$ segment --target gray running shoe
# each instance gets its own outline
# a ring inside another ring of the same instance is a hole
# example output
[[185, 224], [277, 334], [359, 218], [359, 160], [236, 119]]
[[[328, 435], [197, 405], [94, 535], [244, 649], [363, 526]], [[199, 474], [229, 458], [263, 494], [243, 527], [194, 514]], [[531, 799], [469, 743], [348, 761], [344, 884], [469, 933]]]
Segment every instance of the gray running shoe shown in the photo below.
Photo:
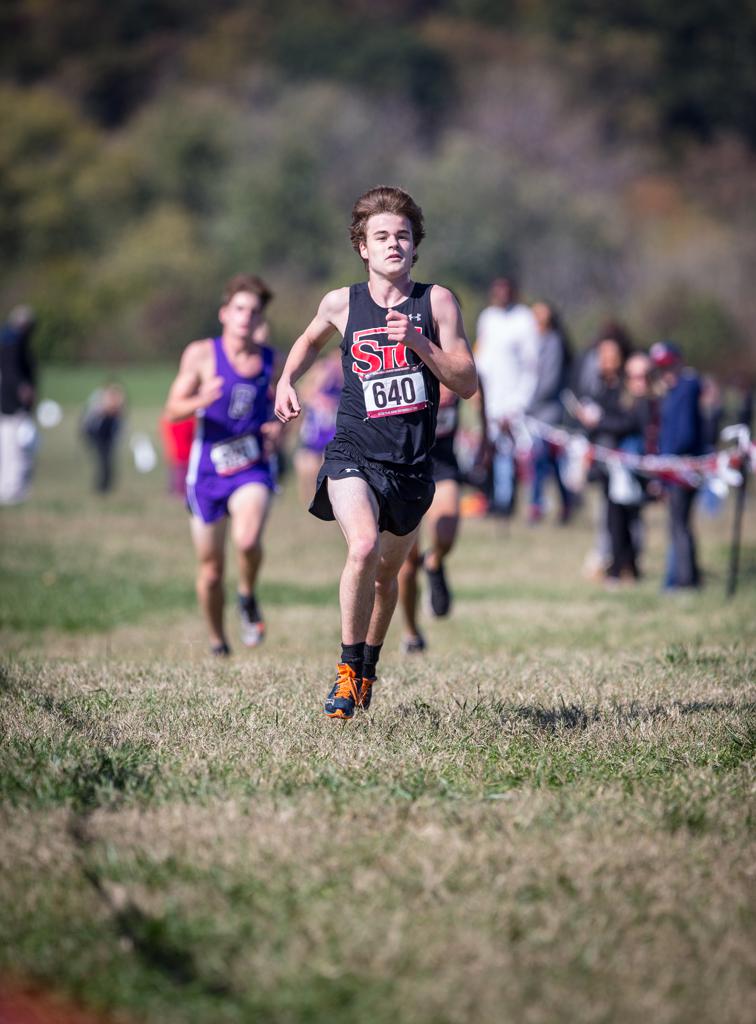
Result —
[[402, 652], [409, 655], [421, 653], [426, 649], [426, 642], [422, 634], [419, 632], [413, 636], [402, 638], [401, 647]]
[[240, 594], [239, 601], [240, 627], [240, 635], [242, 643], [247, 647], [257, 647], [263, 642], [265, 630], [265, 624], [260, 610], [255, 599], [242, 598]]

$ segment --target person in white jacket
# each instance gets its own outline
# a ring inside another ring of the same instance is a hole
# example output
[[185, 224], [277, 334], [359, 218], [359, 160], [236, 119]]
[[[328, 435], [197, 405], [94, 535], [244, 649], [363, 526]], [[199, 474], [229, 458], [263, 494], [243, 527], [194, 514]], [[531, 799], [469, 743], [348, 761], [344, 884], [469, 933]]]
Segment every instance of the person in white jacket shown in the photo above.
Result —
[[475, 353], [476, 366], [485, 396], [488, 439], [494, 447], [491, 511], [510, 516], [514, 509], [516, 493], [516, 478], [514, 448], [509, 424], [527, 409], [536, 390], [539, 346], [538, 325], [531, 309], [518, 301], [518, 285], [512, 277], [495, 278], [490, 287], [489, 306], [480, 314], [477, 325]]

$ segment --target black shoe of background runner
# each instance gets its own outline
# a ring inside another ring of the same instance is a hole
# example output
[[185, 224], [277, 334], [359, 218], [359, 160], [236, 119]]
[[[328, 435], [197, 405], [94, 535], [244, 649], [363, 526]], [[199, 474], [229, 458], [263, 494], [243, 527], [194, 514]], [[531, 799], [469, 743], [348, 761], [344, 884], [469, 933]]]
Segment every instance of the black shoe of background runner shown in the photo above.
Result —
[[432, 613], [435, 617], [443, 617], [449, 614], [451, 606], [451, 595], [444, 575], [443, 564], [440, 564], [438, 569], [432, 570], [426, 567], [425, 571], [428, 579], [430, 595], [430, 606]]
[[227, 657], [231, 655], [231, 650], [228, 644], [225, 641], [211, 646], [211, 655], [218, 657]]

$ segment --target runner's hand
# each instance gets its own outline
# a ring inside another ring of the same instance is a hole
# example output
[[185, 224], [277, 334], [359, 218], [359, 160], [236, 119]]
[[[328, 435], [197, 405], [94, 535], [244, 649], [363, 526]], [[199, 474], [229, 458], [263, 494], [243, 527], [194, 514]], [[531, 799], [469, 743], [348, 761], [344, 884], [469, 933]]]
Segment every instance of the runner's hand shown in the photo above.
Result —
[[417, 333], [412, 326], [408, 316], [390, 308], [387, 313], [386, 320], [388, 331], [388, 340], [395, 344], [399, 343], [404, 344], [411, 348], [410, 340], [412, 336]]
[[274, 410], [276, 416], [282, 423], [286, 423], [300, 415], [301, 408], [296, 391], [292, 385], [281, 379], [277, 385]]
[[196, 396], [197, 404], [197, 409], [207, 408], [222, 395], [224, 382], [222, 376], [215, 376], [207, 380], [202, 382]]

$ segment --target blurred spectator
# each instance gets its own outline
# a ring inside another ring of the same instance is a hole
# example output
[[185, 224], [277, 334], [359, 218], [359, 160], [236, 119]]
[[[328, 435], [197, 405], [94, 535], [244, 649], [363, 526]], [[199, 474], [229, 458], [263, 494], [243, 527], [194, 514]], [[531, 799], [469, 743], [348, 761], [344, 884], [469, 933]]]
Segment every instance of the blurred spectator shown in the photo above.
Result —
[[[631, 354], [625, 365], [625, 382], [628, 395], [631, 401], [639, 406], [640, 421], [643, 426], [643, 433], [641, 437], [629, 436], [620, 447], [640, 455], [647, 454], [658, 454], [659, 438], [659, 402], [652, 378], [652, 365], [648, 353], [641, 351]], [[630, 528], [636, 564], [642, 576], [641, 561], [645, 544], [645, 529], [641, 512], [644, 505], [657, 500], [661, 497], [661, 482], [656, 478], [649, 478], [639, 474], [638, 478], [643, 492], [643, 498], [638, 516], [631, 519]]]
[[[578, 422], [585, 428], [592, 443], [610, 448], [614, 446], [616, 439], [615, 433], [604, 422], [608, 414], [610, 419], [619, 406], [622, 391], [625, 354], [622, 344], [613, 337], [600, 338], [595, 345], [597, 380], [592, 386], [592, 397], [583, 396], [571, 410]], [[612, 560], [611, 538], [609, 533], [607, 499], [609, 477], [605, 465], [597, 461], [592, 465], [588, 480], [599, 485], [597, 502], [594, 513], [595, 532], [593, 550], [587, 555], [584, 572], [591, 579], [604, 579]]]
[[[599, 426], [605, 433], [611, 447], [628, 454], [641, 455], [648, 452], [654, 432], [655, 409], [649, 388], [650, 361], [646, 353], [638, 352], [627, 358], [624, 370], [624, 387], [616, 403], [612, 400], [603, 407]], [[610, 468], [607, 484], [607, 525], [611, 548], [611, 559], [606, 574], [609, 584], [616, 583], [624, 575], [636, 581], [640, 575], [639, 560], [642, 540], [641, 513], [644, 491], [640, 479], [618, 459]]]
[[[569, 343], [566, 332], [557, 313], [546, 302], [533, 303], [532, 309], [538, 326], [538, 358], [535, 390], [526, 409], [527, 414], [540, 422], [556, 427], [562, 420], [564, 410], [559, 396], [566, 385], [571, 358]], [[536, 438], [532, 453], [532, 469], [533, 473], [529, 522], [536, 523], [542, 519], [544, 512], [544, 485], [552, 471], [556, 479], [561, 500], [560, 520], [564, 523], [568, 520], [574, 499], [564, 484], [561, 467], [561, 457], [555, 446], [544, 439]]]
[[[632, 348], [632, 341], [626, 329], [617, 321], [608, 321], [602, 326], [593, 342], [571, 368], [572, 389], [584, 412], [593, 411], [588, 413], [588, 426], [583, 415], [570, 411], [584, 428], [595, 431], [601, 409], [607, 400], [607, 389], [620, 393], [624, 362]], [[603, 579], [611, 560], [611, 542], [607, 527], [606, 487], [608, 480], [606, 471], [595, 464], [589, 472], [588, 481], [601, 485], [595, 489], [593, 515], [595, 532], [593, 549], [586, 556], [583, 573], [590, 579]], [[608, 437], [602, 439], [600, 430], [590, 439], [600, 444], [607, 443]], [[595, 403], [601, 397], [601, 406]]]
[[634, 347], [629, 334], [622, 324], [616, 321], [608, 321], [600, 329], [591, 345], [574, 361], [571, 371], [571, 382], [572, 390], [579, 399], [594, 399], [603, 386], [599, 357], [599, 347], [603, 341], [612, 341], [619, 347], [623, 363]]
[[324, 449], [335, 433], [337, 412], [343, 383], [343, 373], [341, 363], [341, 352], [338, 347], [318, 360], [312, 368], [301, 390], [302, 406], [302, 415], [294, 461], [300, 499], [309, 504], [315, 492], [316, 481], [323, 459]]
[[[658, 374], [663, 392], [660, 405], [659, 453], [663, 455], [696, 456], [703, 453], [704, 437], [701, 409], [701, 380], [693, 370], [684, 367], [681, 349], [673, 342], [659, 342], [652, 346], [650, 352], [651, 361]], [[669, 482], [665, 487], [669, 516], [669, 541], [664, 589], [673, 590], [700, 586], [701, 581], [692, 526], [692, 512], [697, 490], [688, 484]]]
[[164, 453], [168, 469], [168, 489], [170, 493], [183, 498], [185, 494], [186, 477], [189, 465], [192, 445], [195, 431], [195, 422], [194, 417], [172, 422], [163, 416], [160, 420], [160, 429]]
[[122, 386], [116, 382], [110, 382], [93, 392], [88, 401], [81, 422], [81, 427], [83, 438], [93, 452], [95, 465], [94, 488], [97, 493], [106, 493], [113, 489], [115, 478], [114, 470], [116, 442], [121, 429], [125, 408], [125, 396]]
[[477, 325], [475, 356], [480, 382], [484, 391], [488, 436], [495, 449], [492, 462], [492, 492], [491, 511], [509, 516], [514, 510], [516, 492], [516, 470], [514, 445], [509, 427], [510, 421], [523, 413], [528, 406], [536, 389], [539, 344], [537, 323], [532, 311], [518, 301], [517, 283], [512, 277], [494, 279], [490, 288], [490, 304], [480, 315]]
[[721, 390], [717, 381], [710, 374], [701, 378], [701, 387], [700, 408], [702, 420], [702, 449], [703, 453], [712, 452], [716, 450], [722, 426], [724, 411]]
[[36, 398], [36, 366], [30, 343], [35, 324], [34, 311], [28, 306], [21, 305], [12, 309], [5, 324], [0, 331], [0, 505], [11, 505], [23, 501], [27, 494], [33, 470], [36, 430], [32, 412]]

